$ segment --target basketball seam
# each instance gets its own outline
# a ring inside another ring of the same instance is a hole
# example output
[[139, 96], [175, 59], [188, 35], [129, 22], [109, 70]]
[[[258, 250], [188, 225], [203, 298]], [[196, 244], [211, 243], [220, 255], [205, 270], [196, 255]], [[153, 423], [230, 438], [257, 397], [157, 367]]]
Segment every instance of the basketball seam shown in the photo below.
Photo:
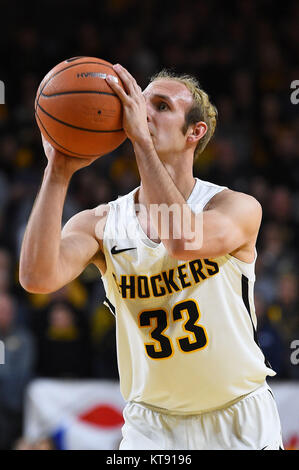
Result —
[[76, 64], [72, 64], [58, 71], [48, 79], [48, 80], [44, 85], [41, 91], [42, 93], [42, 91], [47, 84], [55, 77], [60, 73], [70, 68], [71, 68], [87, 64], [92, 64], [105, 66], [113, 70], [114, 71], [113, 67], [112, 66], [99, 62], [88, 61], [84, 62], [81, 62]]
[[60, 144], [52, 137], [44, 126], [42, 121], [37, 112], [35, 114], [44, 130], [51, 140], [57, 145], [61, 148], [75, 155], [82, 157], [87, 157], [85, 156], [91, 157], [95, 157], [100, 155], [98, 154], [81, 154], [73, 151], [65, 147], [64, 147]]
[[81, 62], [78, 64], [79, 63], [69, 65], [62, 69], [58, 71], [52, 76], [51, 76], [43, 86], [40, 91], [39, 95], [37, 99], [36, 105], [37, 107], [39, 103], [39, 99], [46, 85], [55, 77], [60, 73], [70, 68], [72, 68], [81, 65], [87, 64], [91, 64], [102, 65], [113, 70], [113, 67], [107, 64], [101, 62], [87, 61], [85, 62]]
[[46, 98], [50, 97], [49, 98], [62, 95], [73, 94], [89, 94], [87, 93], [96, 94], [101, 94], [106, 95], [113, 96], [118, 98], [118, 96], [114, 93], [98, 91], [86, 90], [75, 90], [71, 91], [61, 92], [50, 94], [46, 94], [42, 92], [39, 94]]
[[86, 132], [103, 133], [122, 132], [124, 128], [109, 130], [100, 130], [94, 129], [96, 130], [85, 128], [79, 127], [61, 120], [55, 117], [50, 114], [45, 110], [42, 107], [38, 102], [37, 105], [41, 110], [44, 113], [49, 117], [54, 120], [66, 126], [79, 130], [86, 131]]

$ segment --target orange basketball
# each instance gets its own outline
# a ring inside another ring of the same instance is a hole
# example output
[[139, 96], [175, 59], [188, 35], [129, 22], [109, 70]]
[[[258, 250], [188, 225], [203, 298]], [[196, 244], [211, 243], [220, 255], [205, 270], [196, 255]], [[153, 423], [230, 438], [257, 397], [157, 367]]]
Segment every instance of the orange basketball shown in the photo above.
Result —
[[122, 103], [105, 80], [106, 75], [111, 75], [122, 85], [117, 75], [114, 71], [111, 63], [98, 58], [88, 57], [75, 57], [64, 61], [55, 66], [44, 78], [39, 86], [35, 100], [35, 115], [40, 131], [51, 144], [60, 151], [70, 156], [85, 157], [101, 156], [110, 152], [117, 148], [126, 138], [122, 125]]

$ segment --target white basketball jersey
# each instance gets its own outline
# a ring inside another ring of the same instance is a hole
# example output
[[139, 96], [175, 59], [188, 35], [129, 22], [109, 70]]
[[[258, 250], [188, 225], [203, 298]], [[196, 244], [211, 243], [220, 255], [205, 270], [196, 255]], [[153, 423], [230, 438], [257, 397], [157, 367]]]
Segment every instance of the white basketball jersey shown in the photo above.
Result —
[[[267, 375], [275, 375], [274, 371], [266, 364], [264, 356], [256, 341], [256, 320], [253, 295], [255, 277], [254, 270], [255, 263], [245, 263], [228, 254], [214, 259], [196, 259], [189, 261], [181, 261], [170, 257], [162, 243], [156, 244], [148, 238], [141, 228], [136, 214], [134, 196], [138, 188], [110, 203], [110, 209], [105, 228], [103, 241], [107, 270], [102, 278], [106, 293], [106, 303], [115, 314], [117, 329], [117, 349], [121, 391], [125, 400], [138, 402], [173, 413], [194, 414], [219, 408], [258, 388], [264, 382]], [[197, 179], [188, 202], [193, 211], [200, 212], [214, 195], [226, 188]]]

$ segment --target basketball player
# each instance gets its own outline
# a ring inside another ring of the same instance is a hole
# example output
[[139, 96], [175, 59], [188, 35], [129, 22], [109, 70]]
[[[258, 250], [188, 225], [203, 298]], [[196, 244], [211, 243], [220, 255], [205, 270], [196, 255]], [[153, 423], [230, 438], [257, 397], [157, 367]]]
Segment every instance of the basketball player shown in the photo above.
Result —
[[[133, 146], [141, 178], [141, 186], [107, 205], [81, 212], [70, 219], [61, 231], [62, 210], [72, 173], [95, 160], [68, 157], [58, 152], [47, 141], [43, 142], [48, 164], [25, 233], [20, 256], [20, 282], [27, 291], [35, 293], [49, 293], [57, 290], [74, 279], [91, 263], [99, 267], [106, 292], [106, 303], [116, 316], [118, 361], [121, 391], [127, 403], [124, 412], [125, 421], [120, 449], [235, 449], [282, 449], [280, 422], [275, 402], [265, 377], [276, 375], [265, 359], [256, 341], [256, 320], [253, 295], [254, 284], [255, 246], [262, 215], [261, 206], [253, 197], [195, 178], [192, 172], [194, 157], [201, 153], [214, 133], [216, 122], [216, 110], [205, 93], [191, 77], [173, 77], [163, 73], [154, 78], [143, 92], [128, 71], [118, 64], [114, 67], [126, 90], [107, 78], [108, 83], [123, 103], [123, 123], [125, 131]], [[165, 234], [165, 217], [156, 217], [152, 207], [175, 208], [174, 216], [168, 218], [168, 235]], [[199, 230], [181, 230], [185, 219]]]

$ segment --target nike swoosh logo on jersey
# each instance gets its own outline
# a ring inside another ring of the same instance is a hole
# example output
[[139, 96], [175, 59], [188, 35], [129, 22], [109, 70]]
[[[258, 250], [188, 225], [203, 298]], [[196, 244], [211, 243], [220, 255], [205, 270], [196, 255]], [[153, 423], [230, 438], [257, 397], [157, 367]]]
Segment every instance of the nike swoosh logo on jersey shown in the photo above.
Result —
[[128, 248], [121, 249], [117, 250], [116, 247], [116, 246], [117, 245], [113, 246], [111, 250], [111, 254], [115, 255], [116, 254], [127, 251], [131, 250], [136, 249], [136, 247]]

